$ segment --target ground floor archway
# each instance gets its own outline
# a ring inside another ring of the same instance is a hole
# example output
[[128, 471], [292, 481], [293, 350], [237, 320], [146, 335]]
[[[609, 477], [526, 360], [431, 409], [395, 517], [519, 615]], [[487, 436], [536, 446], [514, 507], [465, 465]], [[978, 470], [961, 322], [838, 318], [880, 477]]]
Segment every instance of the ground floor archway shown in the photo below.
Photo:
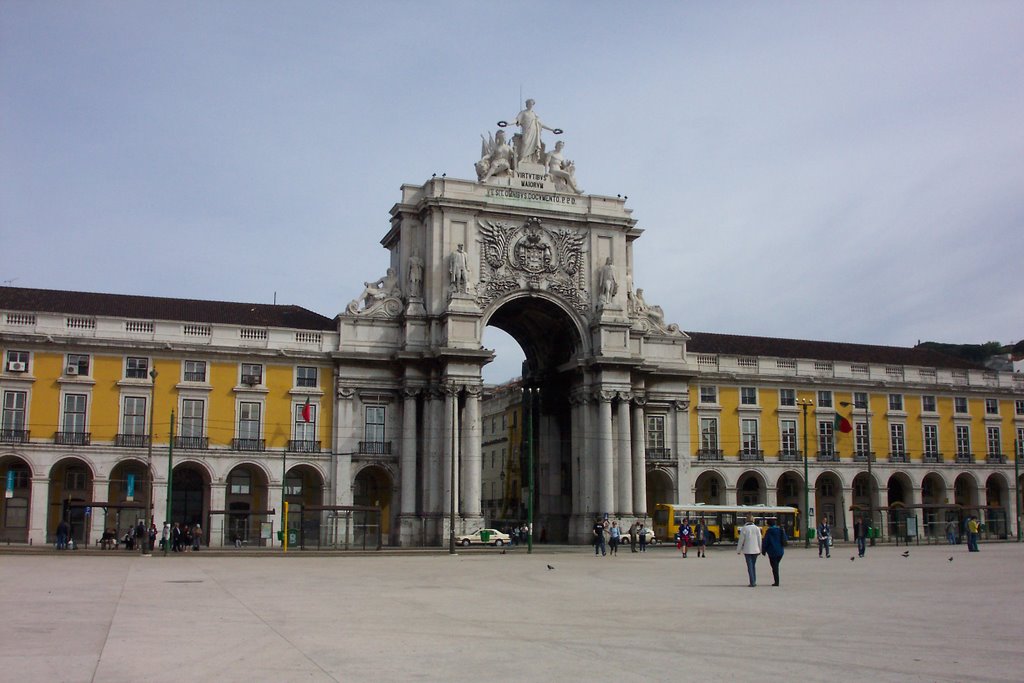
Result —
[[813, 521], [815, 526], [821, 523], [823, 518], [826, 518], [833, 529], [834, 538], [845, 538], [847, 534], [846, 529], [846, 520], [843, 489], [839, 476], [835, 472], [827, 471], [820, 474], [815, 482], [814, 512]]
[[[358, 472], [354, 480], [353, 499], [354, 505], [361, 506], [376, 507], [381, 510], [380, 519], [380, 536], [385, 539], [390, 538], [391, 531], [392, 501], [392, 492], [393, 484], [391, 474], [381, 466], [371, 465], [364, 468]], [[377, 534], [377, 529], [363, 529], [363, 533], [374, 536]], [[356, 529], [356, 544], [361, 543], [360, 530]]]
[[29, 521], [31, 506], [31, 469], [27, 461], [16, 455], [9, 455], [0, 458], [0, 481], [4, 487], [5, 493], [0, 499], [0, 542], [13, 542], [20, 543], [27, 542], [29, 538]]
[[47, 543], [53, 543], [56, 539], [56, 529], [62, 519], [68, 522], [70, 529], [70, 538], [80, 545], [87, 545], [89, 540], [89, 520], [85, 507], [69, 505], [72, 503], [83, 503], [92, 500], [94, 474], [88, 463], [76, 457], [67, 457], [58, 461], [50, 470], [49, 497], [49, 505], [47, 527]]
[[694, 487], [694, 499], [696, 503], [713, 504], [725, 504], [725, 482], [723, 477], [720, 473], [713, 471], [705, 471], [697, 477]]
[[656, 505], [660, 503], [670, 503], [677, 502], [675, 499], [675, 486], [669, 473], [663, 470], [655, 469], [647, 473], [647, 494], [646, 509], [649, 517], [653, 517]]

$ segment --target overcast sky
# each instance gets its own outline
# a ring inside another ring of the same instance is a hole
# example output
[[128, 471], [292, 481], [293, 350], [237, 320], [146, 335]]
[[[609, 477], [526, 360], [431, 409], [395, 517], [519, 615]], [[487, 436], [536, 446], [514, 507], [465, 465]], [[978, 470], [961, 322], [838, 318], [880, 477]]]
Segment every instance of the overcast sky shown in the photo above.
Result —
[[[423, 183], [434, 173], [473, 179], [482, 134], [514, 116], [528, 96], [547, 125], [565, 129], [566, 156], [576, 161], [578, 183], [589, 193], [626, 196], [645, 235], [635, 244], [635, 285], [686, 330], [907, 346], [922, 340], [974, 343], [1022, 338], [1024, 221], [1024, 2], [718, 2], [712, 3], [532, 2], [61, 2], [2, 0], [0, 4], [0, 278], [17, 286], [268, 303], [294, 303], [332, 317], [389, 265], [381, 240], [402, 183]], [[521, 353], [504, 333], [491, 329], [484, 342], [500, 354], [486, 375], [493, 382], [518, 374]]]

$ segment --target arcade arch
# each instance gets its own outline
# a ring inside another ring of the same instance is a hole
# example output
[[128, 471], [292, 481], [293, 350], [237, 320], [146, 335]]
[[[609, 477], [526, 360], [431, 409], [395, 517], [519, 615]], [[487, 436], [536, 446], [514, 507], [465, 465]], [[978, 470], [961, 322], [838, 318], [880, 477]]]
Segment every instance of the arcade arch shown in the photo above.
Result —
[[803, 478], [800, 474], [790, 471], [782, 473], [777, 481], [776, 490], [776, 497], [777, 505], [782, 506], [790, 506], [795, 507], [802, 511], [804, 506]]
[[737, 481], [736, 491], [737, 505], [761, 505], [766, 504], [766, 487], [763, 478], [760, 473], [753, 471], [747, 471], [742, 474]]
[[0, 542], [29, 542], [29, 513], [31, 509], [32, 490], [31, 485], [32, 474], [29, 462], [17, 455], [7, 455], [0, 458], [0, 479], [6, 488], [8, 481], [12, 486], [10, 496], [0, 496]]
[[61, 519], [66, 519], [70, 526], [70, 537], [77, 544], [87, 544], [89, 540], [89, 524], [83, 506], [69, 506], [68, 503], [83, 503], [92, 499], [94, 476], [91, 466], [85, 460], [75, 457], [66, 457], [55, 463], [51, 469], [48, 496], [49, 506], [47, 528], [47, 542], [54, 542], [58, 525]]
[[700, 474], [697, 478], [694, 485], [694, 499], [696, 503], [713, 504], [721, 505], [725, 503], [725, 481], [722, 474], [713, 470], [708, 470]]
[[378, 507], [381, 511], [380, 523], [381, 527], [380, 533], [382, 538], [390, 538], [392, 530], [392, 496], [393, 480], [391, 474], [383, 467], [376, 465], [370, 465], [357, 472], [354, 482], [353, 499], [354, 505]]
[[815, 516], [813, 520], [816, 526], [821, 522], [822, 517], [827, 517], [835, 532], [842, 528], [845, 532], [846, 519], [842, 483], [840, 477], [835, 472], [825, 471], [820, 474], [815, 483], [814, 510]]

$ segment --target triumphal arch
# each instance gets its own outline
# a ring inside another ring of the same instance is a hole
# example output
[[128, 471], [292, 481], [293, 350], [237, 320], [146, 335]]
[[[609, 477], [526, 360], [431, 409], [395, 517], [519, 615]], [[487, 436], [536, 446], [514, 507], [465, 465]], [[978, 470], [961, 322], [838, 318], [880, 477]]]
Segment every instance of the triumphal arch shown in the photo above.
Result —
[[545, 526], [551, 540], [577, 542], [587, 539], [595, 515], [629, 518], [646, 515], [645, 415], [652, 410], [667, 418], [666, 451], [676, 458], [662, 463], [675, 485], [670, 498], [680, 500], [690, 495], [689, 464], [688, 377], [683, 368], [687, 337], [676, 325], [665, 323], [661, 307], [648, 305], [634, 286], [633, 246], [642, 233], [623, 198], [584, 193], [579, 187], [574, 163], [566, 158], [561, 130], [543, 124], [530, 100], [516, 118], [483, 136], [474, 179], [435, 177], [420, 185], [404, 185], [391, 213], [390, 229], [380, 242], [391, 255], [386, 275], [366, 286], [339, 317], [336, 400], [336, 482], [349, 482], [371, 457], [361, 450], [367, 406], [383, 405], [391, 433], [399, 433], [397, 454], [386, 464], [395, 483], [397, 539], [403, 545], [434, 544], [446, 539], [453, 500], [457, 532], [481, 524], [481, 371], [494, 355], [481, 344], [485, 327], [491, 324], [512, 336], [525, 351], [523, 385], [536, 399], [536, 519]]

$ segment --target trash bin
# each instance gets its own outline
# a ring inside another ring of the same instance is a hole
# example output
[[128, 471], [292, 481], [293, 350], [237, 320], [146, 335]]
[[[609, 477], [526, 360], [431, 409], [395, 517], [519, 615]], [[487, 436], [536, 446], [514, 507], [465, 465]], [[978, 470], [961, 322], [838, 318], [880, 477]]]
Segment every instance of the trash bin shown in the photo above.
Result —
[[816, 530], [812, 528], [807, 531], [809, 540], [814, 540], [816, 534]]
[[288, 546], [297, 546], [298, 542], [299, 534], [297, 529], [288, 529]]
[[486, 544], [490, 542], [490, 530], [482, 530], [480, 533], [480, 538], [482, 543]]

